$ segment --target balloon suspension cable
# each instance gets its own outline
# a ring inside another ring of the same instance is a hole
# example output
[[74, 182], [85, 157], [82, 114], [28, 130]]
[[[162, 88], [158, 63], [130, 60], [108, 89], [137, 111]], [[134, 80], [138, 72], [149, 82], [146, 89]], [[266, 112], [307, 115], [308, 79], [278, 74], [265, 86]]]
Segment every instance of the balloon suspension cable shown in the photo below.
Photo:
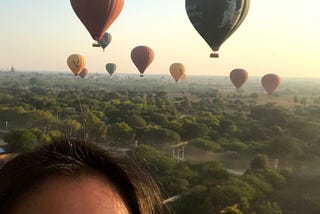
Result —
[[219, 54], [215, 51], [214, 52], [210, 54], [210, 58], [219, 58]]

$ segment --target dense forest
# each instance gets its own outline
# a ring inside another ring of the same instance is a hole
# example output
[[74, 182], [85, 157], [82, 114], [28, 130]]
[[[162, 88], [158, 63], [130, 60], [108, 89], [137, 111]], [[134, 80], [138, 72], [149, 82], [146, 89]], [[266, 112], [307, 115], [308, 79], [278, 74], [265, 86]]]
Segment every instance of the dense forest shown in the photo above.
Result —
[[97, 143], [107, 149], [115, 149], [135, 158], [147, 167], [160, 184], [166, 201], [168, 213], [223, 213], [231, 214], [242, 213], [271, 214], [320, 213], [320, 194], [316, 187], [320, 185], [320, 131], [320, 91], [314, 90], [318, 83], [304, 80], [303, 84], [296, 80], [285, 83], [272, 97], [265, 95], [256, 78], [250, 81], [242, 91], [236, 92], [225, 77], [200, 78], [196, 77], [185, 82], [176, 84], [166, 76], [139, 78], [124, 75], [107, 78], [102, 75], [93, 75], [88, 79], [78, 79], [62, 74], [24, 73], [1, 73], [0, 78], [0, 136], [7, 144], [5, 148], [8, 153], [18, 153], [29, 151], [42, 144], [63, 138], [72, 139], [82, 139]]

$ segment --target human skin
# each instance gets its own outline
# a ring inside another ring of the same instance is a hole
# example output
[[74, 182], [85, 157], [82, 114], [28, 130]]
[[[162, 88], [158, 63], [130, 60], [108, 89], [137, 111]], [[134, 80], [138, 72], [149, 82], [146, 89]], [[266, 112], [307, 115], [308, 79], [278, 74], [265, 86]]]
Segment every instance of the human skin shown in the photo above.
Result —
[[124, 202], [116, 190], [111, 183], [101, 176], [96, 174], [92, 175], [80, 175], [76, 177], [58, 176], [48, 179], [37, 187], [34, 190], [23, 195], [18, 199], [11, 213], [14, 214], [57, 214], [130, 214]]

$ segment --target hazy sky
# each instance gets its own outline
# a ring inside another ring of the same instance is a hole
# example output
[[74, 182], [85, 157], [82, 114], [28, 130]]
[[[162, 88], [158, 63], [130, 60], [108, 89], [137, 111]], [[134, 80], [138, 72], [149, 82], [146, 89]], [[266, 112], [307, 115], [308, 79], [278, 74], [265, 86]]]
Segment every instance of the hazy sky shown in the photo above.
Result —
[[105, 63], [114, 62], [119, 66], [117, 72], [126, 73], [139, 73], [130, 59], [130, 52], [135, 46], [142, 45], [150, 46], [155, 51], [155, 59], [145, 74], [168, 74], [168, 69], [171, 63], [178, 62], [185, 63], [188, 75], [228, 75], [233, 68], [241, 67], [248, 70], [250, 76], [260, 76], [267, 73], [276, 73], [281, 76], [304, 77], [320, 77], [320, 23], [319, 4], [317, 0], [270, 0], [266, 1], [258, 0], [252, 0], [247, 18], [240, 27], [220, 48], [220, 58], [214, 59], [209, 57], [211, 50], [206, 43], [193, 27], [188, 18], [185, 11], [185, 0], [126, 0], [125, 6], [118, 18], [108, 30], [113, 36], [112, 42], [103, 53], [102, 48], [91, 48], [93, 41], [90, 35], [72, 10], [69, 0], [0, 0], [0, 69], [7, 69], [14, 64], [17, 70], [62, 71], [69, 72], [66, 62], [67, 57], [74, 53], [79, 53], [85, 56], [87, 60], [87, 68], [92, 72], [105, 72]]

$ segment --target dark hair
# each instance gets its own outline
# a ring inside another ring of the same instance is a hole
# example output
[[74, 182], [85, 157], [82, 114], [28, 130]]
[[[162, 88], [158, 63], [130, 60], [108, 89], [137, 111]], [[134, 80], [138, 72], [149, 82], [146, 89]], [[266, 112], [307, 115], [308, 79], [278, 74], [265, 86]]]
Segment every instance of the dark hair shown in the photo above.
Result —
[[132, 160], [126, 156], [115, 155], [94, 144], [80, 141], [61, 141], [44, 145], [34, 151], [18, 155], [4, 165], [0, 170], [0, 213], [8, 213], [15, 204], [19, 196], [28, 192], [39, 185], [47, 179], [55, 175], [76, 176], [86, 173], [95, 172], [100, 173], [114, 185], [125, 202], [131, 214], [152, 214], [161, 211], [162, 202], [159, 189], [153, 179]]

